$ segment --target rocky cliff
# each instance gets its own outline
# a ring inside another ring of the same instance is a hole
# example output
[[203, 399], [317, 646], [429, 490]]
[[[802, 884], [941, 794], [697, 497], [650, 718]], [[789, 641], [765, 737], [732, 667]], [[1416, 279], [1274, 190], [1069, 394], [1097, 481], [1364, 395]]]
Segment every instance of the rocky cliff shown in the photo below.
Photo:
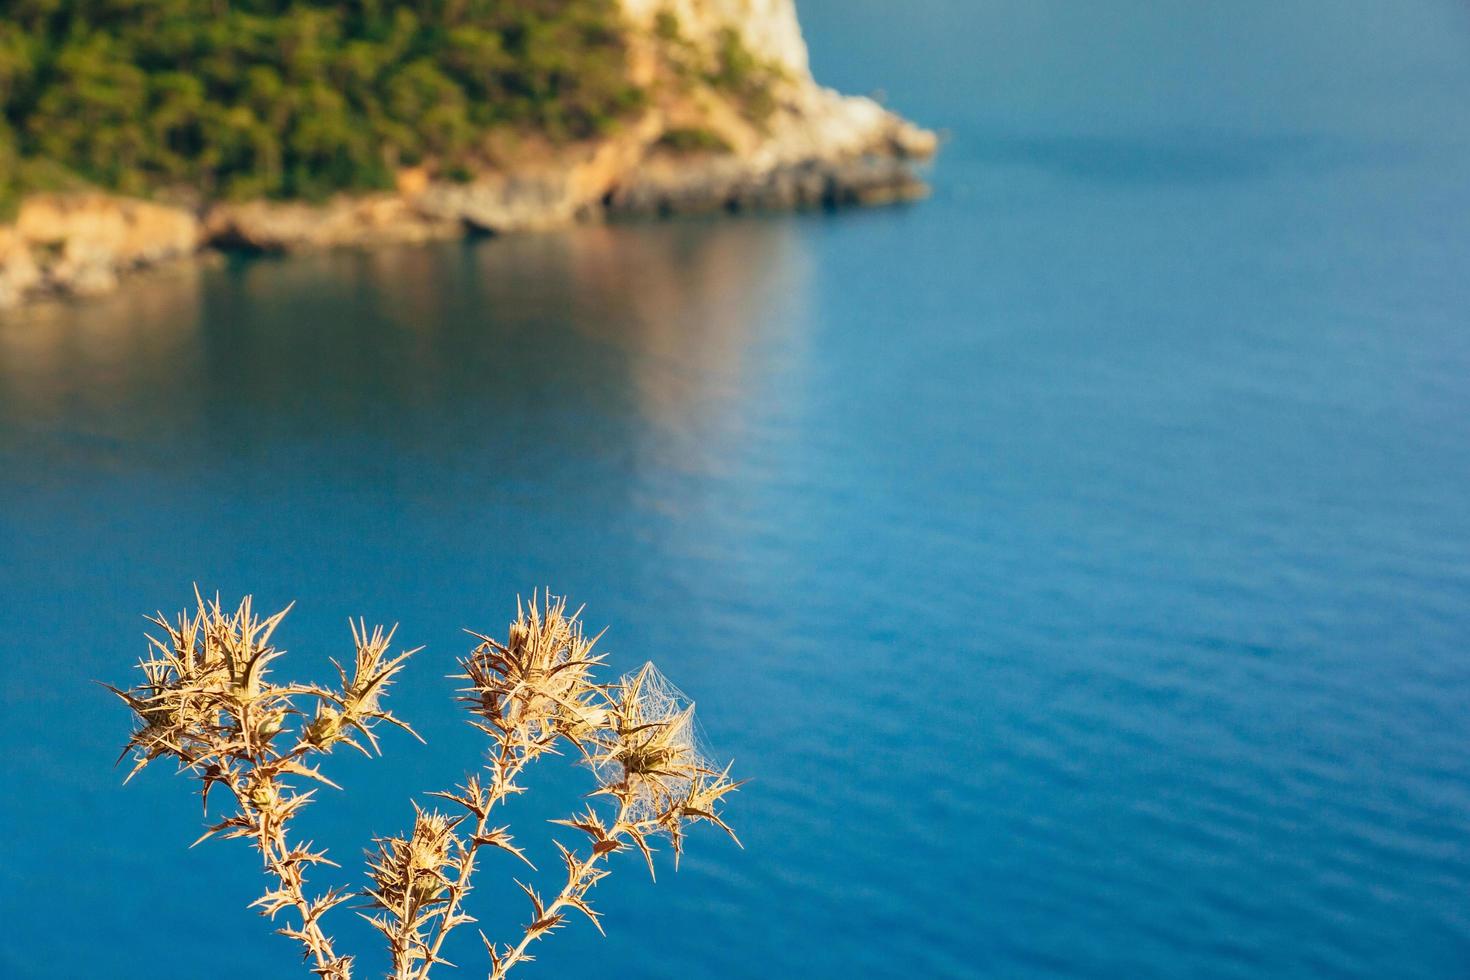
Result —
[[[98, 194], [31, 197], [22, 202], [16, 222], [0, 228], [0, 309], [39, 295], [86, 295], [112, 288], [120, 274], [209, 246], [271, 252], [449, 237], [473, 231], [497, 233], [544, 229], [621, 213], [639, 214], [873, 204], [916, 197], [924, 192], [914, 167], [935, 152], [936, 138], [865, 98], [840, 95], [813, 80], [793, 0], [621, 0], [628, 27], [628, 72], [652, 96], [645, 107], [608, 138], [560, 146], [524, 134], [493, 154], [473, 173], [450, 182], [421, 167], [400, 170], [394, 192], [339, 197], [322, 204], [262, 201], [214, 204], [196, 211]], [[721, 78], [714, 69], [726, 47], [740, 52], [742, 76]], [[759, 74], [759, 88], [746, 80]]]
[[808, 52], [799, 24], [794, 0], [622, 0], [622, 8], [632, 24], [646, 32], [654, 31], [660, 16], [671, 16], [686, 39], [699, 46], [710, 47], [717, 42], [722, 32], [732, 28], [739, 33], [747, 48], [761, 58], [782, 68], [791, 78], [810, 81]]
[[199, 220], [188, 210], [106, 194], [35, 194], [22, 201], [14, 224], [0, 227], [0, 309], [16, 306], [26, 299], [42, 295], [94, 296], [114, 289], [121, 274], [192, 254], [203, 244]]

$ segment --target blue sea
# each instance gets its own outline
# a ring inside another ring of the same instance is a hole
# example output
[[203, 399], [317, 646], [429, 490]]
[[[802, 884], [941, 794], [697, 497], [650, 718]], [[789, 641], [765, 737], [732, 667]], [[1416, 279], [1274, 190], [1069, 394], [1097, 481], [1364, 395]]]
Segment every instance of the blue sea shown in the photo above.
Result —
[[[328, 657], [350, 655], [348, 617], [398, 624], [402, 646], [426, 646], [389, 699], [429, 743], [385, 735], [383, 759], [330, 758], [333, 779], [301, 825], [344, 866], [316, 880], [361, 885], [360, 850], [411, 821], [410, 801], [463, 778], [485, 747], [452, 700], [467, 629], [503, 632], [518, 596], [548, 587], [583, 605], [616, 674], [652, 659], [696, 701], [713, 750], [749, 781], [726, 811], [744, 846], [697, 831], [677, 874], [663, 853], [657, 883], [628, 855], [595, 891], [608, 936], [579, 921], [541, 944], [525, 978], [1192, 977], [1460, 977], [1470, 971], [1470, 9], [1458, 0], [1078, 3], [1059, 0], [802, 0], [817, 75], [948, 132], [927, 203], [883, 210], [617, 224], [553, 234], [171, 269], [100, 300], [6, 315], [0, 338], [0, 977], [247, 980], [306, 976], [293, 946], [245, 907], [263, 887], [256, 857], [239, 841], [189, 846], [204, 822], [187, 784], [159, 764], [122, 786], [126, 710], [92, 681], [126, 683], [145, 647], [143, 614], [183, 608], [194, 588], [293, 610], [281, 628], [282, 677], [329, 678]], [[547, 820], [579, 806], [588, 776], [566, 759], [546, 762], [505, 815], [541, 871], [491, 861], [471, 909], [489, 935], [508, 939], [528, 917], [509, 875], [554, 887], [558, 873]], [[387, 969], [369, 926], [341, 909], [336, 930], [367, 978]], [[447, 951], [466, 976], [485, 975], [483, 950], [469, 927]]]

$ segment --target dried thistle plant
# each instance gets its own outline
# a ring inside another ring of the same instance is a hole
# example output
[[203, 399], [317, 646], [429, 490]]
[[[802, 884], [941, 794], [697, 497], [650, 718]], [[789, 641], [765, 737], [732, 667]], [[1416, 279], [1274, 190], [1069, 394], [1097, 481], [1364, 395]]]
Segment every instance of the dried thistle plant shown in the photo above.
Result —
[[[150, 653], [139, 665], [144, 681], [128, 691], [106, 685], [131, 708], [137, 723], [120, 760], [131, 752], [136, 760], [128, 779], [156, 759], [169, 758], [199, 781], [206, 814], [212, 789], [224, 786], [234, 813], [209, 827], [196, 844], [212, 836], [248, 839], [260, 853], [272, 885], [252, 906], [271, 919], [289, 910], [297, 920], [277, 931], [301, 944], [314, 974], [326, 980], [350, 980], [353, 957], [338, 954], [320, 922], [325, 913], [353, 897], [350, 891], [332, 887], [314, 896], [307, 891], [306, 872], [313, 864], [333, 864], [309, 842], [293, 842], [287, 835], [290, 822], [317, 792], [297, 788], [306, 781], [335, 787], [308, 759], [344, 744], [370, 752], [355, 736], [378, 748], [374, 729], [380, 722], [413, 731], [379, 705], [383, 693], [415, 650], [388, 657], [392, 632], [355, 623], [352, 632], [356, 655], [351, 676], [339, 664], [340, 690], [269, 681], [270, 666], [284, 654], [269, 642], [289, 608], [264, 619], [255, 616], [249, 596], [228, 614], [217, 599], [208, 603], [196, 593], [196, 609], [169, 621], [161, 612], [151, 621], [163, 631], [163, 637], [149, 637]], [[315, 701], [314, 718], [292, 730], [292, 721], [302, 719], [299, 700]]]
[[[518, 607], [504, 641], [473, 633], [479, 642], [460, 662], [460, 702], [492, 743], [483, 766], [454, 791], [430, 794], [464, 811], [455, 817], [414, 806], [416, 820], [405, 835], [379, 838], [368, 856], [367, 919], [387, 942], [393, 980], [427, 980], [453, 930], [477, 920], [465, 911], [482, 848], [502, 850], [533, 867], [504, 826], [493, 826], [496, 806], [525, 789], [518, 781], [529, 763], [569, 746], [596, 777], [589, 806], [568, 818], [551, 821], [585, 835], [584, 851], [556, 843], [566, 875], [550, 900], [517, 880], [531, 904], [531, 918], [515, 942], [497, 943], [480, 933], [490, 960], [489, 980], [499, 980], [530, 956], [530, 946], [565, 923], [572, 909], [602, 928], [588, 893], [609, 873], [608, 856], [636, 848], [654, 874], [653, 841], [666, 837], [678, 862], [688, 824], [705, 820], [736, 837], [720, 814], [723, 799], [740, 785], [706, 759], [691, 704], [651, 663], [609, 685], [594, 679], [603, 659], [564, 600], [548, 595]], [[353, 960], [337, 953], [320, 924], [323, 914], [353, 897], [339, 887], [308, 896], [304, 870], [327, 861], [325, 854], [287, 840], [286, 826], [315, 793], [295, 789], [302, 779], [334, 786], [305, 760], [346, 743], [370, 755], [379, 748], [374, 728], [382, 723], [413, 730], [380, 706], [383, 693], [414, 651], [388, 657], [391, 632], [354, 625], [355, 661], [351, 675], [338, 664], [339, 688], [273, 684], [266, 679], [268, 666], [282, 654], [268, 643], [285, 611], [261, 621], [253, 615], [248, 597], [233, 614], [199, 598], [196, 611], [170, 623], [161, 614], [153, 621], [165, 631], [140, 666], [145, 680], [130, 690], [111, 689], [130, 706], [138, 722], [126, 748], [137, 758], [132, 774], [164, 755], [200, 780], [205, 805], [215, 784], [228, 788], [236, 811], [202, 835], [248, 838], [261, 853], [273, 886], [253, 904], [269, 917], [292, 909], [299, 921], [277, 931], [300, 942], [315, 974], [327, 980], [350, 980]], [[309, 720], [296, 701], [314, 701]], [[600, 813], [596, 800], [611, 801]]]
[[432, 942], [417, 978], [427, 977], [447, 931], [470, 920], [459, 909], [474, 872], [474, 851], [479, 845], [514, 850], [504, 827], [489, 830], [491, 807], [522, 788], [515, 782], [527, 764], [567, 743], [598, 776], [593, 796], [609, 796], [618, 804], [610, 822], [593, 807], [555, 823], [575, 829], [590, 838], [583, 853], [556, 842], [566, 874], [558, 893], [547, 902], [529, 885], [517, 881], [531, 903], [531, 918], [516, 943], [499, 944], [480, 933], [492, 963], [491, 980], [500, 980], [518, 963], [530, 960], [529, 946], [565, 923], [568, 909], [582, 913], [601, 931], [600, 916], [587, 899], [591, 889], [609, 873], [603, 859], [630, 846], [640, 850], [653, 874], [652, 838], [662, 834], [671, 841], [677, 859], [689, 821], [710, 820], [735, 838], [718, 813], [721, 800], [738, 787], [725, 770], [711, 768], [697, 745], [693, 708], [651, 664], [611, 685], [598, 684], [593, 675], [604, 659], [592, 651], [599, 637], [585, 637], [578, 613], [567, 614], [565, 600], [547, 595], [541, 604], [519, 605], [505, 642], [474, 633], [481, 642], [461, 664], [466, 685], [460, 697], [473, 716], [472, 723], [492, 739], [485, 785], [477, 775], [459, 793], [436, 794], [457, 804], [477, 820]]

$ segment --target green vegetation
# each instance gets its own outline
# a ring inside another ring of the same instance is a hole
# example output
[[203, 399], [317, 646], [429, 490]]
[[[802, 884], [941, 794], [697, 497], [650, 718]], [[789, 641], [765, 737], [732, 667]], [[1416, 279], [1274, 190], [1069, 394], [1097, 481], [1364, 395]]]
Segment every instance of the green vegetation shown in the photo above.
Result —
[[766, 121], [775, 110], [774, 88], [783, 73], [780, 68], [762, 61], [748, 49], [735, 29], [726, 28], [720, 32], [716, 50], [714, 67], [706, 76], [705, 80], [711, 87], [728, 93], [736, 99], [747, 116], [758, 122]]
[[665, 62], [679, 86], [687, 90], [692, 84], [704, 85], [729, 97], [747, 119], [759, 126], [764, 126], [776, 109], [775, 92], [787, 75], [780, 65], [761, 59], [748, 48], [737, 28], [727, 27], [718, 32], [713, 51], [702, 50], [687, 38], [676, 15], [669, 11], [661, 11], [654, 19], [654, 35], [661, 41]]
[[708, 129], [696, 127], [675, 127], [667, 130], [658, 141], [659, 146], [676, 154], [715, 153], [729, 152], [731, 147], [728, 141], [718, 134]]
[[676, 14], [668, 10], [661, 10], [655, 16], [655, 36], [666, 42], [679, 40], [681, 36], [681, 30], [679, 20]]
[[209, 197], [321, 197], [334, 191], [388, 186], [395, 168], [427, 161], [446, 174], [468, 172], [482, 156], [486, 133], [501, 127], [523, 127], [558, 141], [602, 135], [647, 98], [627, 77], [624, 38], [615, 0], [8, 0], [0, 32], [0, 198], [78, 179], [133, 195], [179, 186]]
[[[322, 198], [336, 191], [386, 188], [399, 167], [426, 164], [443, 179], [468, 180], [490, 158], [491, 132], [515, 129], [559, 142], [603, 136], [650, 100], [628, 77], [627, 42], [617, 0], [0, 0], [0, 220], [7, 216], [21, 193], [92, 185], [136, 196], [175, 190], [197, 198]], [[682, 37], [677, 17], [664, 11], [653, 25], [679, 89], [703, 85], [725, 94], [758, 126], [771, 115], [781, 70], [753, 56], [734, 29], [723, 31], [712, 50], [699, 50]], [[670, 132], [660, 145], [675, 152], [715, 152], [729, 148], [716, 133], [693, 129]]]

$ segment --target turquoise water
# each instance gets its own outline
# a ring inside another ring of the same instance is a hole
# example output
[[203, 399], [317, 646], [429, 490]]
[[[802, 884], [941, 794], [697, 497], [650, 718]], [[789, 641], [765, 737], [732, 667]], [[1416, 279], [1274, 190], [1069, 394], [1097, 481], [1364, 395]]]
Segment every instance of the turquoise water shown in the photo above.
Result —
[[[1470, 12], [1457, 2], [1232, 4], [809, 0], [801, 5], [820, 76], [851, 91], [884, 85], [892, 103], [951, 132], [929, 204], [875, 212], [613, 226], [558, 235], [176, 270], [86, 306], [35, 311], [0, 325], [0, 922], [0, 976], [257, 979], [300, 975], [293, 949], [244, 909], [260, 882], [241, 845], [186, 846], [201, 825], [196, 802], [161, 768], [123, 788], [113, 763], [127, 720], [91, 679], [123, 680], [142, 648], [142, 613], [183, 603], [192, 583], [295, 608], [279, 636], [305, 675], [345, 648], [347, 616], [400, 622], [403, 641], [428, 647], [394, 697], [430, 746], [389, 737], [383, 761], [342, 760], [331, 772], [346, 788], [307, 813], [305, 829], [357, 874], [356, 849], [407, 822], [408, 796], [458, 780], [480, 747], [450, 704], [461, 626], [501, 631], [516, 593], [549, 584], [582, 602], [619, 667], [652, 658], [697, 699], [712, 743], [753, 781], [728, 811], [747, 848], [700, 833], [680, 870], [650, 884], [631, 859], [598, 889], [609, 937], [579, 923], [544, 945], [527, 978], [607, 968], [629, 977], [1458, 976], [1470, 971], [1470, 278]], [[579, 774], [553, 764], [509, 815], [550, 870], [543, 820], [575, 805]], [[476, 907], [486, 931], [506, 936], [525, 911], [497, 884]], [[366, 925], [341, 922], [366, 977], [381, 969]], [[478, 969], [478, 942], [469, 931], [449, 956]]]

